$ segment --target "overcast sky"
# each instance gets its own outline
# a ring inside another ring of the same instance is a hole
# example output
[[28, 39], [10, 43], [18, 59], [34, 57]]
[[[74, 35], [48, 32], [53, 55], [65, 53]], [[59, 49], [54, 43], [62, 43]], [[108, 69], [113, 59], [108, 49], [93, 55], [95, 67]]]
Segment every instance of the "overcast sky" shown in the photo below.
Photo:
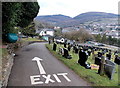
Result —
[[113, 13], [117, 14], [118, 12], [118, 4], [119, 0], [37, 0], [40, 6], [40, 10], [39, 11], [38, 16], [41, 15], [48, 15], [61, 14], [73, 17], [82, 13], [94, 11], [105, 12], [109, 13]]

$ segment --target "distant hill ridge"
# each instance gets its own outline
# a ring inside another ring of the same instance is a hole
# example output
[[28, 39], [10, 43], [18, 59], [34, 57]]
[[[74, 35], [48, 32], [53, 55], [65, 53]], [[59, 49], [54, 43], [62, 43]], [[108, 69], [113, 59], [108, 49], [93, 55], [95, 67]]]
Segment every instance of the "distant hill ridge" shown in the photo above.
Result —
[[57, 15], [52, 15], [38, 16], [34, 19], [37, 20], [38, 23], [38, 21], [50, 23], [54, 25], [63, 27], [70, 26], [79, 25], [77, 24], [83, 23], [88, 21], [92, 21], [96, 19], [109, 18], [117, 18], [118, 15], [116, 14], [111, 13], [99, 12], [86, 12], [88, 13], [83, 13], [76, 16], [72, 18], [72, 17], [67, 16], [59, 14]]

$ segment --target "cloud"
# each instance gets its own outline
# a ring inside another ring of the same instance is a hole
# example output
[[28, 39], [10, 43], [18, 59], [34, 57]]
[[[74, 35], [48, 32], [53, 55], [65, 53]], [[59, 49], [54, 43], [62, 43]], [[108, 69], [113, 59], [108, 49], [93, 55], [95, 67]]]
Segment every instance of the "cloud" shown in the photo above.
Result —
[[111, 13], [118, 13], [118, 1], [120, 0], [38, 0], [38, 2], [40, 6], [41, 7], [38, 15], [49, 15], [58, 14], [62, 14], [67, 15], [73, 17], [81, 13], [92, 11], [108, 12]]

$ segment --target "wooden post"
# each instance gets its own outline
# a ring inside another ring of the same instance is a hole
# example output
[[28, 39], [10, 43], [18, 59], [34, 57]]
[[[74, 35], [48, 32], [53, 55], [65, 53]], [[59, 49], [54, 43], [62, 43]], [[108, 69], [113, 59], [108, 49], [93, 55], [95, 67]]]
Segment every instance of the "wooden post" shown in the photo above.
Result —
[[100, 74], [101, 76], [104, 75], [104, 70], [105, 58], [103, 55], [101, 58], [101, 63], [100, 70]]

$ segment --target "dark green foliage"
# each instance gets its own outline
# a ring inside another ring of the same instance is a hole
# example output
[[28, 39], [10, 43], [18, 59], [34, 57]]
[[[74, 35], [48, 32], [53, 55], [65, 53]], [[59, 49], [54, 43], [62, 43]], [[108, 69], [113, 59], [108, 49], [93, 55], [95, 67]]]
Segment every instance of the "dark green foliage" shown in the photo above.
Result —
[[61, 36], [62, 34], [62, 28], [58, 28], [60, 29], [56, 29], [55, 32], [55, 36]]
[[101, 40], [102, 42], [107, 43], [107, 38], [105, 34], [104, 34]]
[[111, 45], [120, 46], [120, 39], [114, 38], [113, 38], [110, 36], [107, 37], [106, 35], [101, 36], [100, 34], [98, 35], [94, 35], [96, 41], [99, 42]]
[[22, 12], [21, 10], [22, 14], [23, 15], [20, 15], [21, 20], [18, 25], [21, 27], [25, 27], [30, 24], [37, 15], [37, 14], [39, 10], [38, 11], [39, 7], [37, 3], [38, 2], [25, 2], [23, 3], [22, 4], [22, 8], [21, 6]]
[[[17, 2], [3, 2], [2, 5], [2, 33], [4, 34], [12, 32], [13, 34], [15, 32], [14, 27], [14, 26], [18, 25], [17, 24], [20, 20], [19, 16], [21, 13], [20, 10], [19, 6], [20, 8], [21, 6], [21, 4]], [[18, 14], [19, 12], [19, 15]]]
[[16, 33], [17, 31], [14, 27], [18, 26], [23, 27], [25, 27], [29, 25], [37, 15], [38, 11], [39, 11], [39, 7], [37, 2], [2, 2], [2, 32], [4, 36], [6, 33]]
[[22, 33], [27, 36], [31, 36], [32, 37], [36, 35], [35, 32], [35, 24], [33, 22], [31, 23], [26, 27], [22, 29], [21, 30]]

